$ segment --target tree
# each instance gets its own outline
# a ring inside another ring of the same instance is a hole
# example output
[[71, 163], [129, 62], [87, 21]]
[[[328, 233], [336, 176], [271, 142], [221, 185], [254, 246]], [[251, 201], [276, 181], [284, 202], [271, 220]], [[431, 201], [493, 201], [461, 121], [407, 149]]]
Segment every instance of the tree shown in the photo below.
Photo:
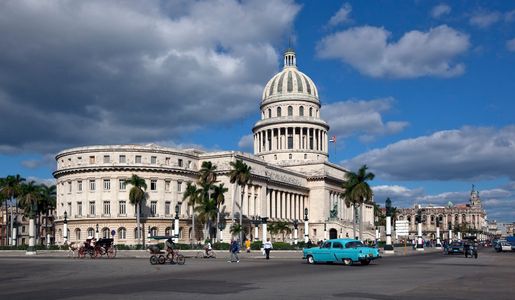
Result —
[[[248, 184], [250, 184], [251, 180], [251, 168], [240, 159], [239, 159], [234, 162], [230, 162], [230, 165], [232, 168], [229, 174], [230, 179], [230, 183], [235, 184], [235, 197], [233, 198], [233, 202], [236, 198], [236, 187], [244, 188]], [[240, 208], [239, 224], [242, 226], [243, 204], [243, 195], [241, 195], [239, 208]], [[243, 242], [243, 238], [242, 235], [243, 231], [240, 231], [239, 237], [241, 242]], [[234, 208], [232, 211], [232, 219], [234, 224]]]
[[198, 218], [205, 226], [206, 233], [205, 237], [211, 238], [211, 234], [212, 222], [216, 219], [217, 213], [217, 206], [215, 200], [210, 197], [209, 191], [212, 185], [206, 183], [201, 186], [199, 190], [200, 200], [198, 204], [195, 209], [196, 212], [198, 212]]
[[44, 184], [43, 183], [40, 187], [41, 196], [42, 200], [41, 203], [42, 211], [46, 214], [45, 223], [45, 237], [47, 241], [47, 245], [49, 245], [50, 241], [48, 230], [48, 222], [49, 216], [51, 211], [55, 209], [56, 205], [56, 187], [57, 186], [53, 185], [48, 186]]
[[288, 234], [292, 232], [292, 230], [289, 226], [288, 222], [284, 222], [280, 221], [281, 222], [275, 222], [273, 228], [274, 226], [274, 231], [277, 233], [282, 233], [282, 237], [283, 243], [285, 240], [285, 234]]
[[35, 219], [39, 203], [41, 200], [41, 187], [33, 181], [29, 182], [21, 185], [20, 194], [19, 193], [20, 201], [20, 206], [24, 209], [25, 213], [29, 215], [29, 248], [27, 249], [27, 253], [35, 251], [35, 238], [36, 234], [35, 225]]
[[357, 173], [351, 172], [347, 172], [347, 179], [343, 185], [344, 191], [343, 195], [347, 207], [354, 207], [353, 234], [355, 238], [356, 232], [355, 226], [357, 209], [360, 208], [359, 221], [359, 239], [363, 240], [363, 207], [364, 203], [373, 203], [373, 192], [367, 182], [374, 179], [375, 175], [373, 173], [367, 172], [368, 167], [364, 164], [358, 171]]
[[129, 194], [129, 200], [132, 205], [135, 205], [136, 211], [137, 226], [138, 240], [140, 242], [142, 238], [142, 232], [140, 222], [140, 215], [141, 205], [145, 200], [147, 196], [146, 191], [147, 185], [144, 179], [134, 174], [133, 174], [129, 180], [125, 183], [132, 185]]
[[187, 185], [185, 192], [183, 195], [183, 200], [187, 200], [188, 206], [192, 206], [192, 238], [194, 242], [196, 240], [195, 221], [195, 209], [196, 205], [200, 202], [199, 190], [197, 189], [196, 185], [191, 183], [192, 182], [188, 182]]
[[4, 245], [7, 245], [8, 243], [8, 217], [7, 219], [8, 211], [8, 204], [7, 206], [8, 198], [9, 198], [3, 191], [5, 183], [5, 178], [0, 178], [0, 208], [3, 202], [4, 204], [5, 202], [5, 217], [6, 215], [5, 221], [4, 236], [5, 238]]
[[[5, 178], [2, 190], [2, 193], [10, 199], [11, 203], [15, 202], [16, 212], [16, 220], [18, 213], [18, 203], [17, 199], [21, 192], [21, 186], [25, 179], [18, 174], [16, 175], [10, 175]], [[14, 220], [11, 216], [11, 224], [13, 224]], [[13, 235], [13, 242], [16, 243], [15, 237]], [[6, 215], [7, 217], [7, 203], [6, 205]], [[8, 225], [6, 217], [6, 227], [6, 229]], [[11, 213], [12, 216], [12, 210]]]
[[217, 178], [216, 172], [217, 166], [213, 165], [211, 161], [204, 161], [201, 166], [200, 172], [199, 183], [202, 184], [206, 183], [211, 184], [215, 183]]
[[228, 192], [228, 188], [225, 187], [223, 183], [222, 183], [218, 185], [215, 185], [212, 187], [213, 191], [212, 197], [215, 202], [217, 210], [216, 228], [218, 228], [219, 222], [220, 224], [220, 210], [221, 206], [225, 203], [225, 193]]

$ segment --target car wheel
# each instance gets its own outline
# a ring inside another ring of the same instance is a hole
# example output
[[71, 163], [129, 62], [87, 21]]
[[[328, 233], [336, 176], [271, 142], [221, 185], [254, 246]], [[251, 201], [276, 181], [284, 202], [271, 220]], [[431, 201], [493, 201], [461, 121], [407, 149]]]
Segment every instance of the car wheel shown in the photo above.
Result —
[[307, 263], [310, 264], [315, 264], [315, 260], [314, 260], [313, 256], [309, 255], [308, 257], [307, 255]]
[[343, 264], [347, 266], [353, 265], [351, 264], [353, 263], [352, 259], [348, 258], [344, 258], [343, 260]]

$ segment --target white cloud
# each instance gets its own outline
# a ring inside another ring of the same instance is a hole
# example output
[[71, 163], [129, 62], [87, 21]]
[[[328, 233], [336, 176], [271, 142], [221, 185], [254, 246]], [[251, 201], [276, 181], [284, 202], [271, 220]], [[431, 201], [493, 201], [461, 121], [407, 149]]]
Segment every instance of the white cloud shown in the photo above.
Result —
[[332, 16], [328, 22], [329, 26], [335, 26], [343, 23], [347, 23], [351, 21], [350, 16], [350, 14], [352, 10], [352, 6], [348, 3], [344, 3], [341, 8], [337, 11], [335, 15]]
[[53, 178], [40, 178], [31, 176], [26, 178], [26, 182], [28, 182], [33, 181], [37, 183], [35, 184], [44, 184], [48, 186], [54, 185], [56, 184], [56, 180]]
[[469, 20], [469, 23], [474, 26], [481, 28], [486, 28], [501, 20], [502, 16], [503, 15], [499, 12], [495, 11], [489, 11], [481, 10], [472, 14], [472, 15]]
[[[198, 129], [236, 120], [254, 113], [264, 84], [277, 69], [278, 54], [273, 45], [282, 44], [285, 35], [290, 32], [300, 7], [291, 0], [253, 0], [173, 1], [37, 1], [21, 0], [4, 2], [0, 12], [0, 119], [5, 124], [17, 124], [10, 128], [0, 127], [0, 152], [19, 153], [24, 151], [48, 153], [83, 144], [144, 143], [162, 140], [175, 140]], [[36, 166], [35, 162], [26, 162], [27, 166]]]
[[381, 149], [375, 149], [357, 156], [341, 163], [349, 169], [357, 169], [360, 165], [367, 164], [375, 174], [384, 179], [405, 180], [467, 180], [490, 179], [505, 177], [515, 179], [515, 126], [510, 126], [499, 129], [484, 127], [465, 127], [455, 130], [438, 131], [432, 135], [398, 141]]
[[506, 43], [506, 46], [509, 51], [515, 52], [515, 38], [510, 40], [509, 39]]
[[451, 12], [451, 8], [449, 5], [445, 4], [441, 3], [443, 4], [436, 5], [435, 8], [434, 6], [430, 13], [433, 18], [439, 18], [450, 13]]
[[394, 102], [393, 98], [382, 98], [384, 99], [364, 100], [351, 100], [332, 103], [322, 106], [321, 115], [324, 120], [330, 125], [330, 136], [336, 135], [339, 138], [345, 138], [350, 136], [357, 135], [364, 143], [374, 139], [378, 136], [388, 135], [397, 133], [403, 130], [409, 123], [401, 121], [384, 121], [382, 114], [389, 112], [392, 109]]
[[253, 144], [254, 146], [253, 135], [251, 134], [241, 137], [238, 143], [238, 147], [243, 151], [253, 153]]
[[424, 32], [414, 30], [406, 33], [396, 42], [388, 42], [391, 33], [383, 28], [368, 26], [356, 27], [324, 37], [317, 45], [317, 53], [321, 58], [334, 59], [339, 59], [343, 62], [349, 64], [363, 74], [375, 77], [410, 78], [426, 76], [451, 77], [461, 75], [465, 70], [465, 65], [461, 63], [454, 63], [455, 58], [465, 52], [470, 47], [469, 36], [445, 25], [441, 25]]

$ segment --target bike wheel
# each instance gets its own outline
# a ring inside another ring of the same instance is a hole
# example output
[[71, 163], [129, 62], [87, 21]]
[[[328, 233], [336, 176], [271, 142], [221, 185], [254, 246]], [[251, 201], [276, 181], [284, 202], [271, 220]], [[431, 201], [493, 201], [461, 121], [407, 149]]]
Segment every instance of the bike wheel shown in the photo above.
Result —
[[185, 258], [182, 254], [178, 254], [177, 256], [176, 254], [175, 260], [176, 258], [176, 263], [180, 265], [184, 265], [185, 263]]
[[154, 255], [153, 254], [150, 258], [150, 263], [151, 265], [155, 265], [159, 263], [158, 258]]
[[166, 261], [166, 259], [164, 255], [159, 255], [158, 260], [159, 264], [164, 264]]
[[215, 258], [216, 260], [216, 253], [214, 251], [210, 251], [209, 254], [209, 256], [207, 257], [211, 258]]

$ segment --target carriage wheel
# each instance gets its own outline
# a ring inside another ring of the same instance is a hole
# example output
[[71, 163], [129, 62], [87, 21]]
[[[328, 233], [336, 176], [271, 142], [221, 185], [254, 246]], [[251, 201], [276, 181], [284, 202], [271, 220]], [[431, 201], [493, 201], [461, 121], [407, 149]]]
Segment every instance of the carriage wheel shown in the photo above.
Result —
[[175, 256], [175, 262], [180, 265], [184, 265], [185, 263], [185, 257], [181, 254], [179, 254]]
[[85, 252], [83, 248], [80, 248], [77, 252], [78, 258], [85, 258]]
[[113, 246], [112, 246], [107, 250], [107, 254], [108, 258], [115, 258], [117, 253], [117, 249]]
[[154, 255], [153, 254], [150, 258], [150, 261], [151, 265], [155, 265], [159, 263], [158, 260], [158, 258]]
[[166, 259], [164, 255], [159, 255], [158, 260], [159, 264], [164, 264], [166, 261]]

